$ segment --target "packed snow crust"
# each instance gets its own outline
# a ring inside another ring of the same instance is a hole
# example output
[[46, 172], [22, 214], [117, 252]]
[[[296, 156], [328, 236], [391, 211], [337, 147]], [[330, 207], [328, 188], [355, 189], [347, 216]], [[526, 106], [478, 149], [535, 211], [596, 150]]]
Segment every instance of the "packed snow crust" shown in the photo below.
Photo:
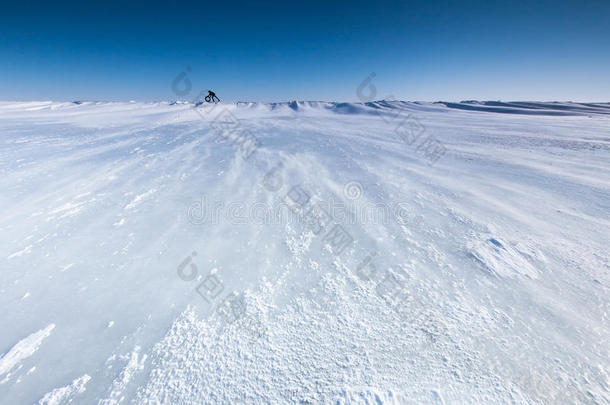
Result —
[[301, 102], [220, 104], [85, 102], [0, 102], [0, 258], [3, 267], [0, 282], [0, 404], [102, 404], [303, 403], [412, 404], [511, 403], [519, 404], [610, 403], [610, 290], [610, 104], [515, 102], [416, 103], [396, 101], [361, 103]]

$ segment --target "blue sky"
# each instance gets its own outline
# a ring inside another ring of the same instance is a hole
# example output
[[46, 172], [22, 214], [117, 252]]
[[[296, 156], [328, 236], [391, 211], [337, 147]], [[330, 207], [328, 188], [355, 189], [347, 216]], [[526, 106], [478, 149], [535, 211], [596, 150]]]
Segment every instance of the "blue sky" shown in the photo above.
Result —
[[167, 100], [179, 98], [171, 90], [172, 80], [188, 67], [193, 90], [212, 89], [224, 100], [324, 100], [355, 101], [358, 84], [372, 72], [376, 73], [374, 82], [381, 98], [391, 95], [398, 99], [427, 101], [475, 99], [496, 100], [539, 100], [610, 101], [610, 1], [466, 1], [456, 1], [297, 2], [289, 1], [141, 2], [24, 2], [3, 6], [0, 15], [0, 100]]

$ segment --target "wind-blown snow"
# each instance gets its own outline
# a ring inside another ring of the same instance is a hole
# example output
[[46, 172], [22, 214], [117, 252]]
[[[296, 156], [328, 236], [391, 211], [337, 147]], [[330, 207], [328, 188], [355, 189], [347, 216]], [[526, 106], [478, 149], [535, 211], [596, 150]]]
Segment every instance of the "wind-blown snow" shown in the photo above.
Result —
[[[293, 102], [272, 104], [242, 103], [198, 106], [184, 103], [0, 102], [0, 258], [3, 267], [0, 282], [0, 403], [350, 403], [610, 403], [609, 297], [610, 269], [610, 104], [515, 102], [414, 103], [394, 101], [363, 103]], [[317, 228], [311, 220], [314, 210], [301, 212], [308, 220], [291, 213], [286, 201], [304, 191], [312, 195], [308, 207], [325, 208], [332, 218]], [[340, 250], [328, 236], [340, 228], [350, 236]], [[446, 152], [432, 160], [429, 139]], [[225, 302], [241, 314], [227, 321]]]
[[45, 394], [43, 398], [37, 403], [40, 405], [56, 405], [68, 403], [75, 399], [75, 396], [84, 392], [86, 388], [85, 387], [91, 378], [89, 375], [83, 375], [70, 383], [69, 385], [55, 389], [50, 392]]

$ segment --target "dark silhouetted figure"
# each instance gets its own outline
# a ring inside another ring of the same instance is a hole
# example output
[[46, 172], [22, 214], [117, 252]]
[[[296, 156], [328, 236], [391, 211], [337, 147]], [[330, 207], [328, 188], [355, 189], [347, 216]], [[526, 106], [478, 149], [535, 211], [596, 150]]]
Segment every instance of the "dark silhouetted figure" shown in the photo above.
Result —
[[209, 90], [208, 91], [208, 96], [205, 97], [205, 100], [208, 102], [217, 102], [221, 101], [219, 99], [213, 91]]

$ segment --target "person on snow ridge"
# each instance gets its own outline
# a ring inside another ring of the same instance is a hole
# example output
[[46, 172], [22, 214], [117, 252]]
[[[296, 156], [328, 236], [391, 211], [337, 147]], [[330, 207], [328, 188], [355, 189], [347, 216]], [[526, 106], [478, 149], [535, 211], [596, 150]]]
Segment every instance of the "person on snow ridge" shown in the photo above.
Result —
[[[208, 95], [209, 96], [205, 97], [206, 101], [211, 102], [218, 102], [220, 101], [218, 97], [216, 95], [212, 90], [208, 90]], [[217, 100], [214, 100], [215, 99]]]

